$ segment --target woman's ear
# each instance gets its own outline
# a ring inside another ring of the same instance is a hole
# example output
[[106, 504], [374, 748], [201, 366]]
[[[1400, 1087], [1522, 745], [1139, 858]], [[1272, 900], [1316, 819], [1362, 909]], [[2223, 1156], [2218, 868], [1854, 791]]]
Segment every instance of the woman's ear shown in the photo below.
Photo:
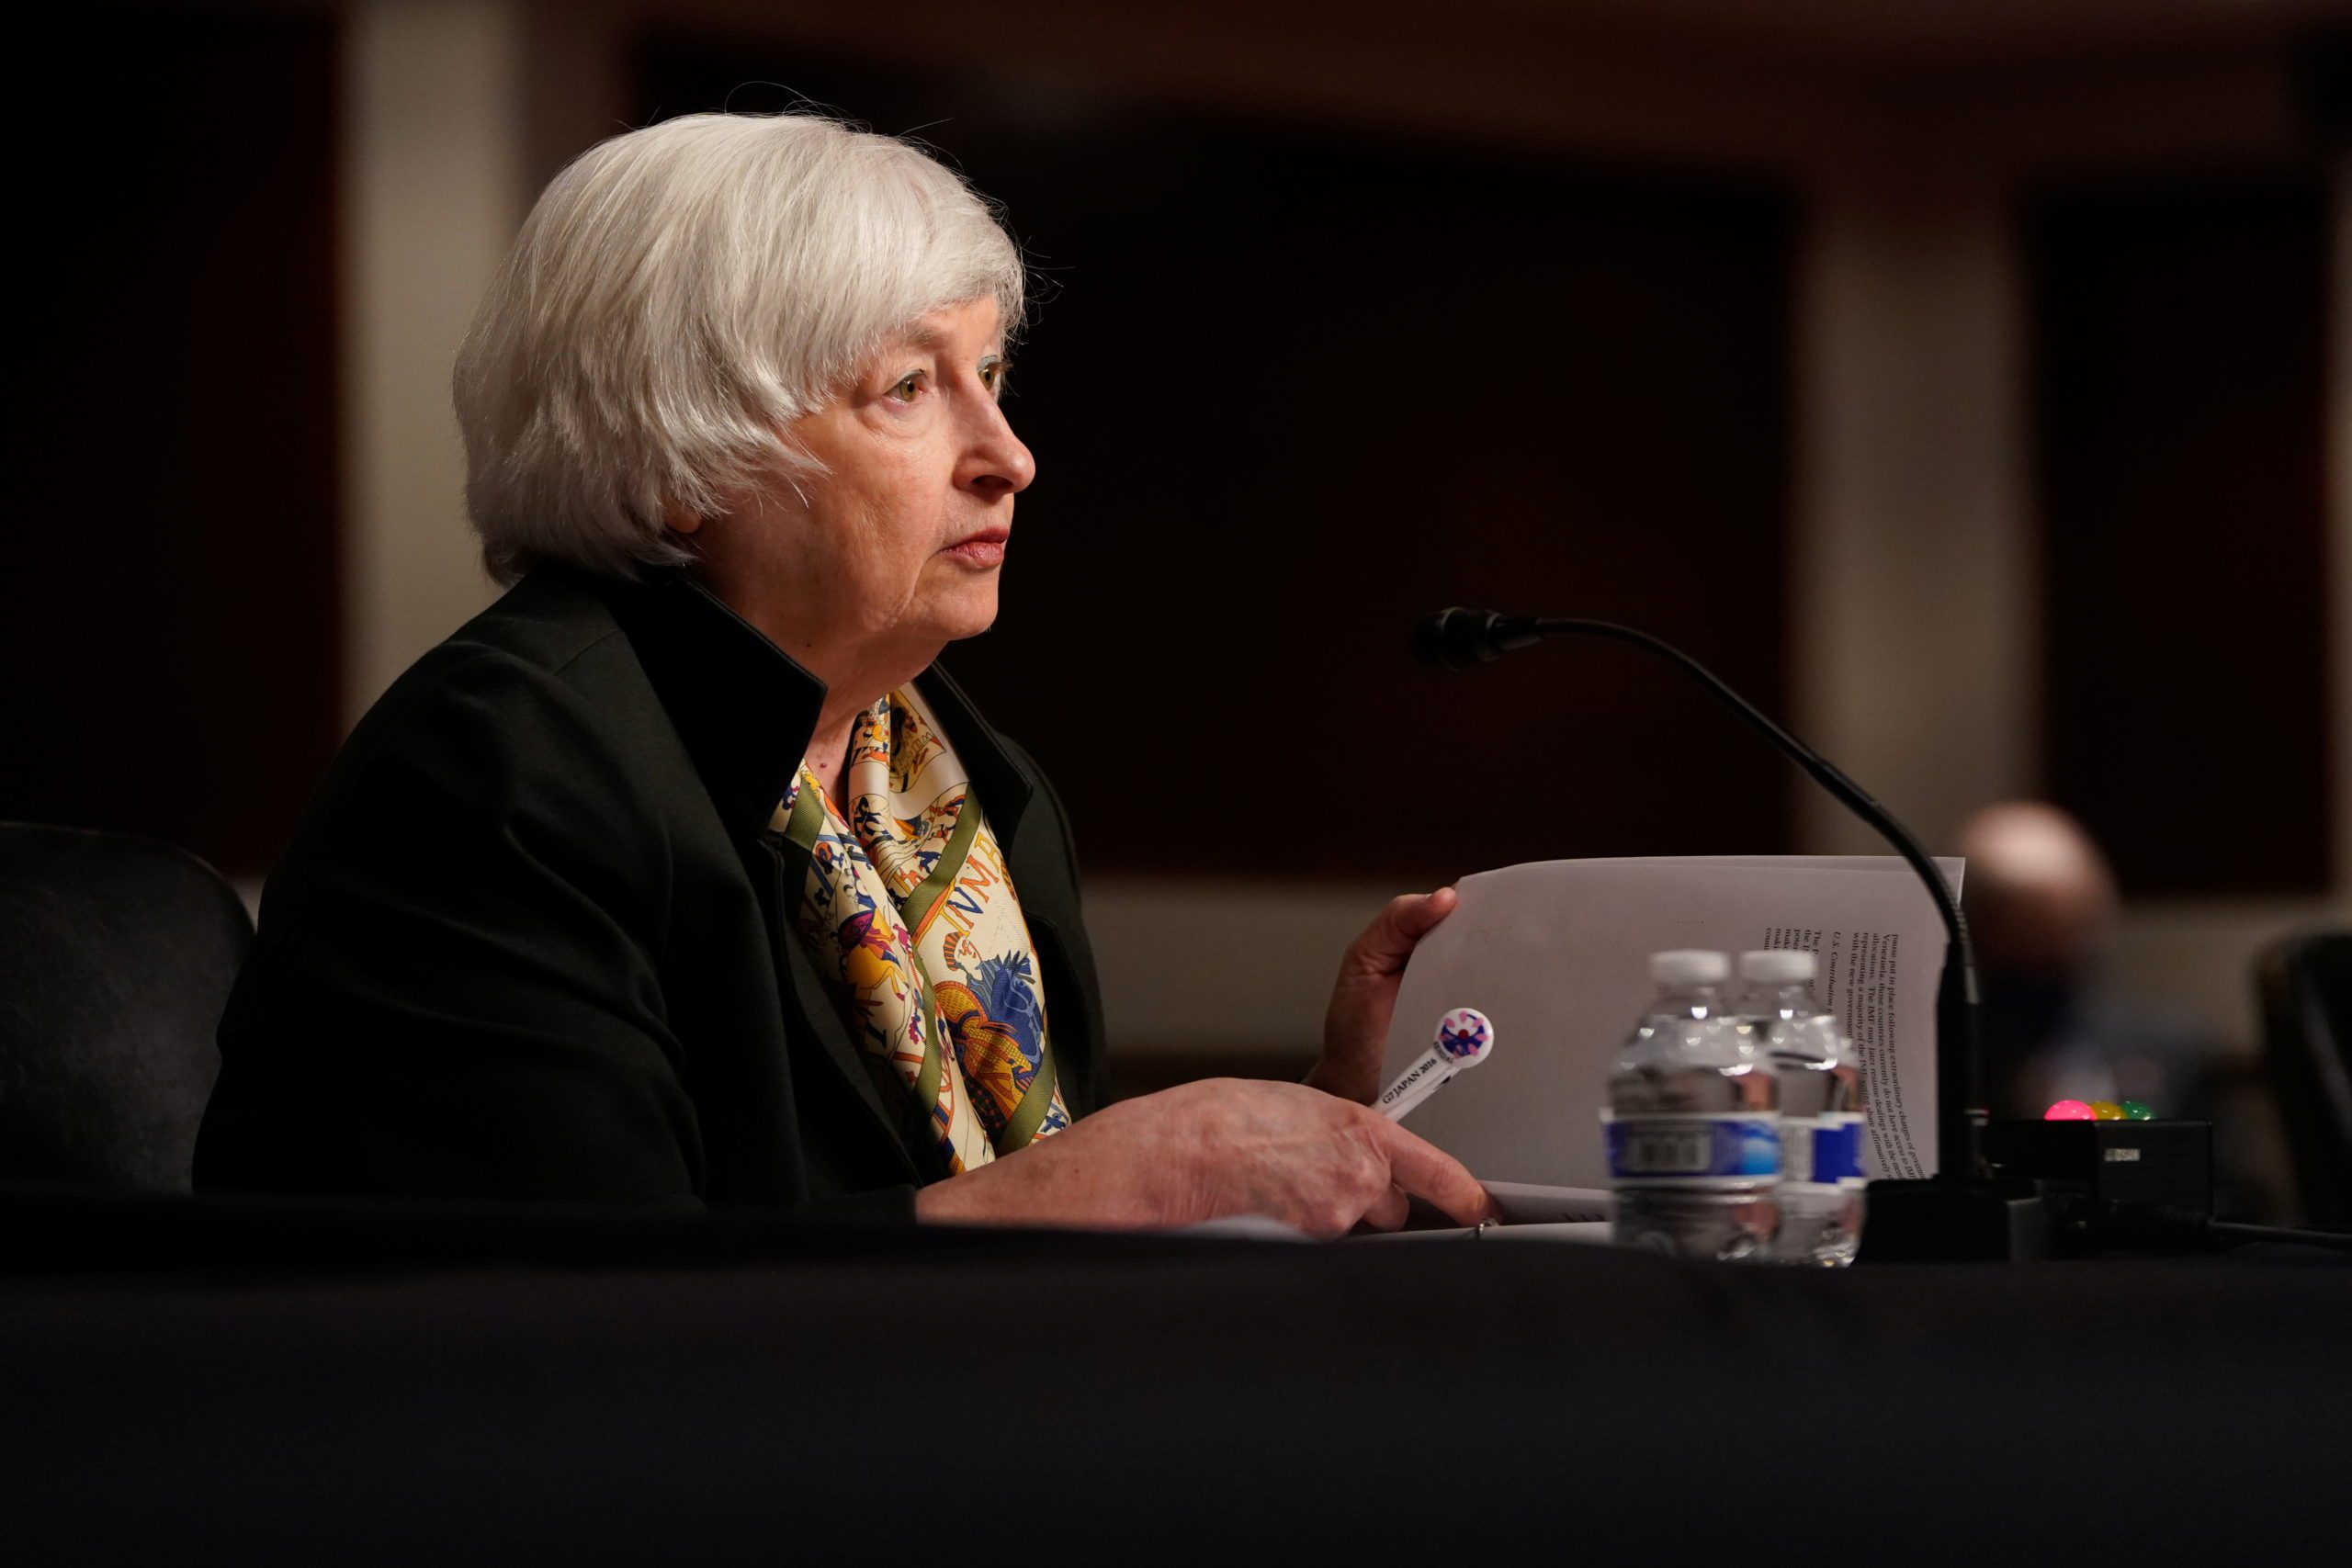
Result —
[[664, 504], [664, 521], [671, 531], [677, 534], [690, 536], [697, 533], [704, 518], [698, 513], [674, 502]]

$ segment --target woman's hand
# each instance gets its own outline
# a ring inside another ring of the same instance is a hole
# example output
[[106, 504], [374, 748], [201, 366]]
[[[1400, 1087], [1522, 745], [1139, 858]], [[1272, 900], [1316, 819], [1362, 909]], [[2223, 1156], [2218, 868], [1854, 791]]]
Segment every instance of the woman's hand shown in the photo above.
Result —
[[1466, 1226], [1489, 1217], [1492, 1201], [1458, 1161], [1366, 1108], [1301, 1085], [1216, 1078], [1111, 1105], [1061, 1133], [917, 1193], [916, 1215], [925, 1222], [1164, 1228], [1242, 1214], [1271, 1217], [1315, 1237], [1337, 1237], [1360, 1224], [1390, 1230], [1404, 1223], [1408, 1195], [1419, 1197]]
[[1455, 908], [1459, 897], [1450, 886], [1427, 895], [1408, 895], [1393, 899], [1344, 953], [1327, 1018], [1322, 1055], [1305, 1081], [1341, 1099], [1369, 1104], [1381, 1089], [1378, 1078], [1398, 987], [1405, 966], [1419, 942]]

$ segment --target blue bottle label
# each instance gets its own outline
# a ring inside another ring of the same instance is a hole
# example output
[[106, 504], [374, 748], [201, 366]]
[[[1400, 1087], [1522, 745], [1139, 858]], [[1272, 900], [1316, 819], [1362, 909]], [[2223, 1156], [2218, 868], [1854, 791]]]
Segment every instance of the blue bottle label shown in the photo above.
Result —
[[1864, 1118], [1858, 1113], [1836, 1112], [1812, 1118], [1783, 1117], [1781, 1124], [1783, 1185], [1829, 1189], [1863, 1185], [1862, 1142]]
[[1747, 1190], [1774, 1183], [1781, 1175], [1781, 1139], [1778, 1116], [1749, 1113], [1624, 1114], [1603, 1111], [1611, 1182], [1618, 1186], [1651, 1185]]

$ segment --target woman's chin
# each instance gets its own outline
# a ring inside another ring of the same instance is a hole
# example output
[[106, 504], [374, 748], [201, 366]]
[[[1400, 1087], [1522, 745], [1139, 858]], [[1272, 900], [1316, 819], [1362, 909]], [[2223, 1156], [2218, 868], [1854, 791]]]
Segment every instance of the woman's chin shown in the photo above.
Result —
[[998, 615], [998, 593], [994, 572], [983, 579], [956, 585], [954, 589], [937, 593], [931, 604], [931, 613], [925, 617], [944, 640], [952, 641], [977, 636], [989, 629]]

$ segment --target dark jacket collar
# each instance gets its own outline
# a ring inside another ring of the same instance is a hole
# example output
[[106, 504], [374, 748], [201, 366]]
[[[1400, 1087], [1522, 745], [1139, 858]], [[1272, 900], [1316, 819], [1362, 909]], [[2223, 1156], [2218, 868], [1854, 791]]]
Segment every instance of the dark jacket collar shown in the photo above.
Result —
[[[743, 843], [765, 829], [808, 747], [828, 688], [820, 680], [684, 570], [650, 570], [635, 583], [602, 579], [598, 589], [629, 641], [697, 770], [730, 838]], [[1038, 786], [1024, 761], [1014, 755], [945, 671], [935, 662], [917, 682], [962, 761], [999, 841], [1009, 850]]]
[[826, 685], [683, 570], [650, 570], [635, 582], [601, 579], [598, 589], [629, 642], [705, 784], [729, 837], [741, 844], [764, 829], [808, 747], [827, 692]]

